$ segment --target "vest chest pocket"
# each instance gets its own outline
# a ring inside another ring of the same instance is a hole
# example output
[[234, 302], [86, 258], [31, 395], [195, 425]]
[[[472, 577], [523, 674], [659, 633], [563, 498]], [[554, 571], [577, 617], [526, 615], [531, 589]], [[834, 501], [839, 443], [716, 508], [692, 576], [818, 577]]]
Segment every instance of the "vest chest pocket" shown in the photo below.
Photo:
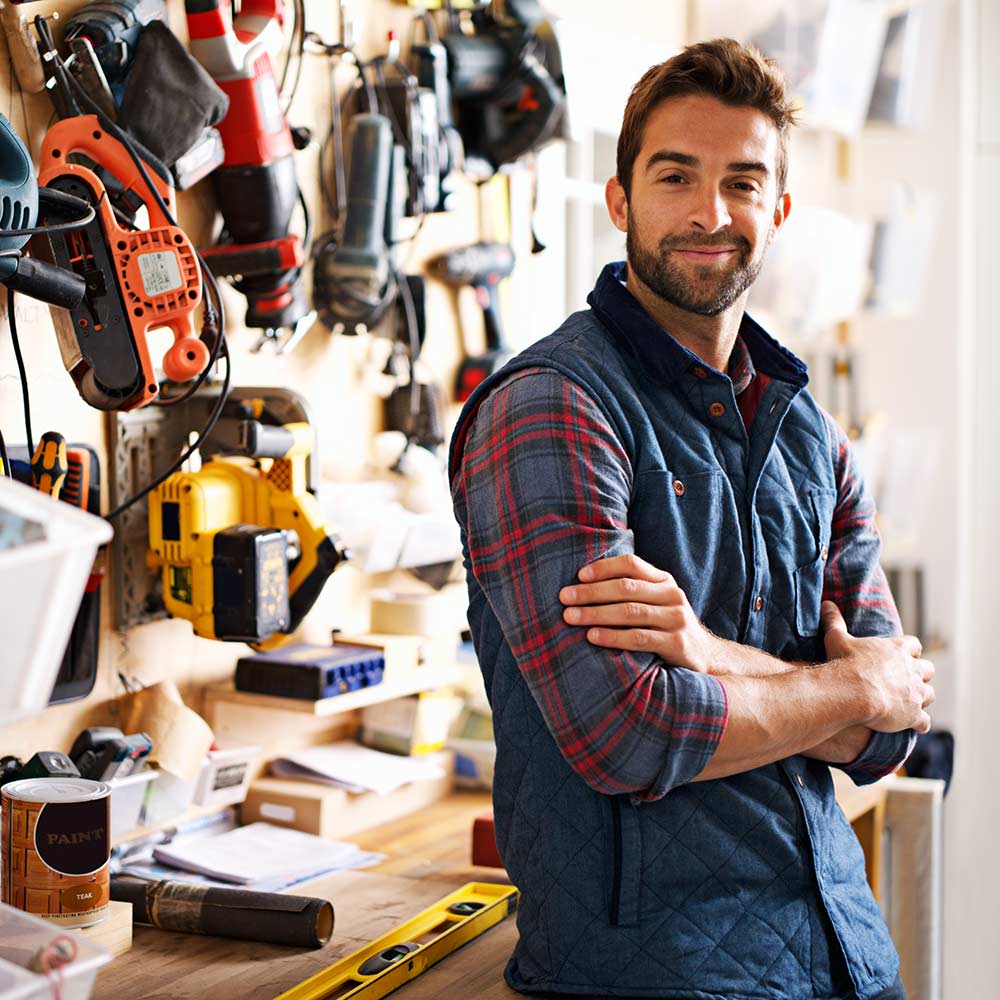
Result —
[[814, 636], [818, 633], [825, 572], [836, 500], [836, 490], [815, 487], [808, 492], [807, 514], [813, 529], [815, 544], [810, 561], [798, 567], [794, 574], [796, 629], [801, 637]]
[[642, 472], [636, 479], [629, 514], [629, 525], [634, 535], [636, 555], [672, 574], [697, 613], [712, 606], [712, 588], [720, 579], [719, 564], [723, 558], [726, 562], [724, 576], [738, 574], [742, 567], [742, 558], [739, 554], [739, 526], [735, 525], [735, 552], [730, 551], [733, 542], [731, 526], [724, 525], [723, 474], [717, 471], [688, 474], [663, 471]]

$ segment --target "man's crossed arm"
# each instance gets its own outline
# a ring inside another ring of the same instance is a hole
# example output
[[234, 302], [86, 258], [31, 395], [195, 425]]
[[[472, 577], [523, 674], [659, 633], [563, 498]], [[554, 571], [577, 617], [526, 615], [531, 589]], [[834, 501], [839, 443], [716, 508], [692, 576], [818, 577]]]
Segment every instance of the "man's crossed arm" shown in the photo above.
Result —
[[921, 645], [915, 637], [856, 638], [849, 635], [842, 615], [832, 601], [823, 603], [821, 623], [828, 658], [824, 664], [788, 663], [755, 648], [719, 638], [702, 625], [673, 577], [632, 554], [598, 560], [579, 571], [580, 582], [560, 591], [566, 623], [587, 628], [587, 639], [597, 647], [651, 653], [673, 666], [715, 675], [726, 690], [728, 706], [727, 729], [705, 769], [693, 780], [707, 780], [745, 771], [797, 753], [839, 765], [851, 762], [865, 749], [873, 732], [929, 731], [930, 719], [926, 710], [934, 700], [932, 663], [921, 658]]

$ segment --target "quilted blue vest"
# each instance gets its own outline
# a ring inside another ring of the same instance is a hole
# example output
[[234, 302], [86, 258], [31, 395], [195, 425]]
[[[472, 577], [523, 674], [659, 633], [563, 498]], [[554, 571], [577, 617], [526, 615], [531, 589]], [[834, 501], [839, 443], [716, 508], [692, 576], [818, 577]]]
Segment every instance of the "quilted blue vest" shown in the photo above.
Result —
[[[836, 802], [828, 766], [799, 756], [728, 778], [679, 786], [653, 803], [602, 794], [589, 787], [563, 759], [524, 681], [500, 627], [469, 568], [467, 540], [463, 538], [470, 597], [469, 622], [494, 714], [497, 749], [494, 796], [497, 844], [508, 873], [522, 893], [518, 917], [519, 940], [504, 976], [514, 989], [590, 995], [745, 1000], [873, 997], [897, 978], [898, 957], [868, 885], [861, 848]], [[600, 405], [629, 455], [635, 484], [628, 517], [638, 556], [673, 573], [700, 618], [714, 633], [794, 661], [823, 659], [818, 630], [825, 553], [836, 497], [830, 447], [822, 416], [807, 391], [805, 366], [746, 317], [741, 331], [757, 369], [772, 376], [748, 436], [728, 377], [703, 363], [657, 327], [618, 281], [621, 271], [608, 268], [589, 299], [592, 310], [574, 314], [555, 333], [530, 347], [477, 390], [460, 418], [451, 465], [461, 456], [461, 429], [492, 389], [515, 370], [538, 366], [554, 369], [580, 385]], [[681, 498], [672, 487], [675, 476], [686, 485]], [[711, 416], [709, 406], [721, 401], [724, 415]]]

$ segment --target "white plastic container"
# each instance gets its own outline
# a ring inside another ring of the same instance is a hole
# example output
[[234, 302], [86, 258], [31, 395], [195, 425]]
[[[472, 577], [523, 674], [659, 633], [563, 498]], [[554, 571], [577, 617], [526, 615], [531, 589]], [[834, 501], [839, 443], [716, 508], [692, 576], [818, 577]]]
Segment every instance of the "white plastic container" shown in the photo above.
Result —
[[130, 833], [140, 824], [144, 802], [151, 783], [159, 779], [159, 772], [149, 769], [145, 769], [120, 778], [114, 778], [107, 782], [111, 789], [110, 830], [112, 842]]
[[222, 807], [242, 803], [246, 798], [253, 771], [253, 765], [262, 750], [259, 745], [221, 748], [208, 751], [206, 762], [200, 773], [194, 801], [197, 805]]
[[3, 650], [4, 682], [0, 687], [0, 728], [46, 707], [98, 548], [111, 539], [113, 532], [109, 522], [5, 477], [0, 477], [0, 606], [3, 610]]
[[102, 966], [111, 960], [111, 954], [83, 936], [57, 927], [43, 920], [0, 903], [0, 1000], [49, 1000], [56, 995], [46, 975], [31, 970], [32, 961], [59, 938], [69, 938], [75, 948], [75, 958], [61, 967], [62, 985], [58, 995], [63, 1000], [89, 1000], [97, 973]]

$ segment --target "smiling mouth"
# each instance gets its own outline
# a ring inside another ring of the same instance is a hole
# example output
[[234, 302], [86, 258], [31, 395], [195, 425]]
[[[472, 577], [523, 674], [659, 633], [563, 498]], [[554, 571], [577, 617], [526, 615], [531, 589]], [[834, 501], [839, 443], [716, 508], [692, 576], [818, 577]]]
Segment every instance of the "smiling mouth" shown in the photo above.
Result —
[[737, 248], [731, 247], [715, 247], [711, 248], [674, 248], [674, 251], [685, 259], [699, 263], [711, 263], [721, 261], [738, 252]]

